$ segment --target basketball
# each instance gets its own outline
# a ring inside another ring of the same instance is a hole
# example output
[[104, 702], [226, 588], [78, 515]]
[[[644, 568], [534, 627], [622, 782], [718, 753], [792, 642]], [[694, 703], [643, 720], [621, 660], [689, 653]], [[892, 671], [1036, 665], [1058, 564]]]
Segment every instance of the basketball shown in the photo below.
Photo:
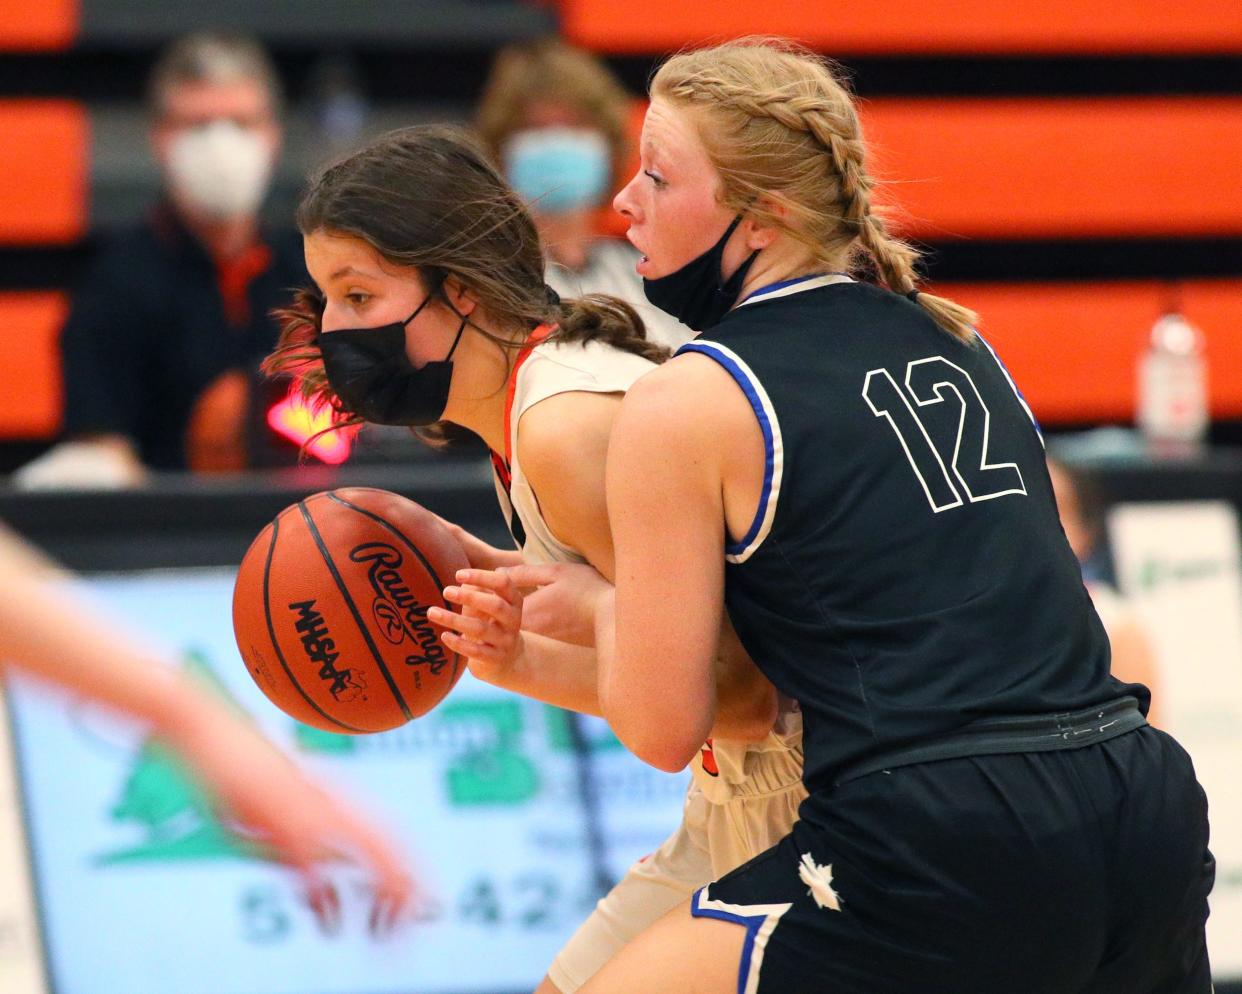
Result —
[[357, 734], [391, 730], [429, 711], [443, 699], [460, 677], [463, 660], [440, 643], [441, 628], [425, 618], [432, 605], [453, 609], [442, 597], [443, 586], [455, 582], [456, 571], [469, 565], [462, 547], [436, 517], [417, 504], [393, 493], [371, 488], [349, 488], [315, 494], [283, 510], [255, 539], [242, 561], [234, 588], [233, 619], [236, 642], [249, 673], [273, 704], [297, 720], [326, 731]]

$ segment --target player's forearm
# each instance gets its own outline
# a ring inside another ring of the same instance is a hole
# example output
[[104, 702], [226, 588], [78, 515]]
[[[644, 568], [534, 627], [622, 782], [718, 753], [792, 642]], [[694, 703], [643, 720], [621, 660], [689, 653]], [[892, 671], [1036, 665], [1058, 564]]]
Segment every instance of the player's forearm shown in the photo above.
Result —
[[523, 648], [514, 663], [502, 672], [483, 675], [483, 679], [499, 687], [563, 708], [597, 716], [602, 714], [597, 692], [596, 654], [593, 649], [567, 643], [525, 631], [522, 635]]
[[495, 547], [484, 541], [454, 522], [437, 515], [437, 519], [442, 523], [459, 542], [473, 568], [492, 570], [521, 565], [523, 559], [520, 551], [513, 549], [503, 549]]
[[181, 673], [157, 659], [155, 654], [131, 636], [95, 613], [65, 585], [30, 581], [5, 570], [0, 577], [0, 646], [5, 661], [32, 675], [123, 712], [161, 732], [180, 728], [195, 711], [195, 693]]
[[[626, 652], [618, 634], [615, 592], [600, 598], [596, 613], [596, 646], [599, 674], [599, 698], [603, 712], [617, 738], [639, 759], [666, 772], [677, 772], [685, 768], [708, 738], [714, 721], [715, 689], [707, 668], [696, 677], [687, 660], [683, 672], [668, 668], [666, 660], [655, 661], [649, 652]], [[657, 662], [661, 672], [652, 672], [651, 662]]]

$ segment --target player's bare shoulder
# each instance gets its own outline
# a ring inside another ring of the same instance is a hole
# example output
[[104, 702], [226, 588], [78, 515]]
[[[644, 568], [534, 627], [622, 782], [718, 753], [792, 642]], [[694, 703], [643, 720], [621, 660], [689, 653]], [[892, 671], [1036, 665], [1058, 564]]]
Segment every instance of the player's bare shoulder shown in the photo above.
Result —
[[[763, 463], [763, 439], [749, 401], [727, 370], [711, 357], [699, 353], [689, 352], [680, 354], [640, 378], [625, 397], [617, 430], [632, 438], [660, 438], [660, 449], [672, 463], [710, 463], [721, 480]], [[619, 438], [614, 432], [614, 447]]]
[[563, 473], [567, 465], [587, 460], [597, 452], [602, 463], [613, 424], [620, 410], [622, 394], [567, 391], [544, 399], [524, 412], [517, 426], [518, 457], [531, 480]]
[[695, 353], [683, 353], [652, 370], [635, 382], [626, 396], [624, 408], [626, 421], [650, 421], [654, 426], [676, 424], [679, 429], [697, 435], [701, 432], [710, 437], [743, 426], [753, 419], [748, 402], [728, 373], [711, 358]]

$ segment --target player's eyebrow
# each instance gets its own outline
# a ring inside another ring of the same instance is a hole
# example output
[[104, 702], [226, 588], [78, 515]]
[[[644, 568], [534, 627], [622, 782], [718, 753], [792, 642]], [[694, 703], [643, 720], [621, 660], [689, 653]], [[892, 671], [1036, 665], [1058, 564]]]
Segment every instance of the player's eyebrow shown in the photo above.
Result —
[[357, 269], [351, 265], [347, 265], [329, 275], [329, 280], [333, 281], [347, 275], [356, 275], [365, 277], [369, 275]]
[[662, 150], [658, 142], [651, 139], [646, 139], [642, 144], [645, 156], [650, 164], [659, 168], [662, 172], [667, 171], [667, 162], [663, 159]]

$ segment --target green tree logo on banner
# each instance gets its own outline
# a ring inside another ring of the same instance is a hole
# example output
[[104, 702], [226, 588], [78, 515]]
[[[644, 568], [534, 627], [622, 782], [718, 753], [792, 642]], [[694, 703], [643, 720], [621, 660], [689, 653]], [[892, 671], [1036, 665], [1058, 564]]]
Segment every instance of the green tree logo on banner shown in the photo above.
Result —
[[[113, 822], [139, 827], [145, 836], [139, 843], [97, 856], [95, 862], [100, 865], [153, 861], [198, 860], [237, 857], [255, 859], [269, 859], [266, 848], [231, 831], [217, 816], [211, 797], [173, 753], [153, 736], [149, 736], [135, 755], [119, 799], [108, 813]], [[229, 704], [240, 713], [242, 709], [219, 679], [203, 654], [192, 650], [186, 654], [185, 670], [202, 686]]]

